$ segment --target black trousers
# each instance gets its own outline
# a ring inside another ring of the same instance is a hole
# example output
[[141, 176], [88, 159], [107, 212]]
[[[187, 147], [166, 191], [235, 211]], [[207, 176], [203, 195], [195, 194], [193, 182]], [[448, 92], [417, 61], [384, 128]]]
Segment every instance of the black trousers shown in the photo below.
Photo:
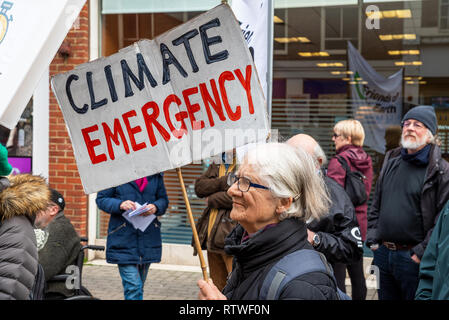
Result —
[[367, 291], [366, 282], [363, 267], [363, 256], [361, 259], [350, 264], [336, 263], [333, 264], [334, 274], [337, 282], [337, 286], [344, 292], [346, 292], [345, 282], [346, 274], [346, 269], [347, 269], [351, 281], [352, 295], [353, 300], [366, 300]]

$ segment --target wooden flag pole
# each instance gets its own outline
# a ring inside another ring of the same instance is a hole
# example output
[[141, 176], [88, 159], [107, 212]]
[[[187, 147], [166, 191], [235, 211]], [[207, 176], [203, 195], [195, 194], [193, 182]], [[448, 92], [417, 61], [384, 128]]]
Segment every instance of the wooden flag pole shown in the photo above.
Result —
[[188, 216], [192, 231], [193, 234], [195, 247], [199, 257], [202, 271], [204, 280], [206, 281], [208, 280], [207, 267], [203, 256], [201, 247], [193, 216], [190, 205], [182, 175], [181, 170], [181, 168], [176, 168], [176, 169], [181, 186], [184, 199], [186, 206]]

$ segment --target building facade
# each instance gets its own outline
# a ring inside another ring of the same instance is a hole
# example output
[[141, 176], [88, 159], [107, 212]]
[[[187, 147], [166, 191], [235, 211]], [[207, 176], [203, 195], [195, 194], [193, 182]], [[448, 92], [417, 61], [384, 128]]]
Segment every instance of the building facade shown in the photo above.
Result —
[[[444, 157], [448, 157], [449, 101], [449, 62], [449, 0], [388, 1], [336, 0], [311, 1], [301, 0], [274, 0], [272, 106], [271, 125], [284, 138], [303, 132], [314, 136], [324, 148], [328, 158], [335, 154], [331, 138], [334, 123], [342, 119], [353, 117], [351, 87], [356, 84], [348, 69], [347, 41], [351, 43], [377, 72], [387, 77], [403, 68], [402, 105], [401, 115], [417, 104], [435, 105], [438, 118], [439, 131]], [[50, 77], [102, 56], [107, 56], [143, 38], [151, 39], [220, 4], [221, 0], [171, 1], [138, 1], [88, 0], [53, 60], [11, 137], [10, 156], [20, 158], [31, 158], [32, 172], [48, 176], [50, 185], [63, 193], [66, 199], [66, 213], [80, 234], [89, 237], [91, 243], [103, 244], [107, 235], [108, 214], [99, 211], [95, 204], [95, 195], [84, 195], [67, 129], [61, 111], [49, 86]], [[163, 262], [192, 264], [191, 232], [176, 172], [172, 170], [165, 173], [164, 178], [170, 201], [166, 215], [161, 218], [164, 247]], [[205, 206], [204, 200], [196, 198], [193, 187], [194, 182], [208, 164], [206, 160], [203, 165], [190, 165], [183, 168], [183, 174], [195, 218], [199, 217]], [[375, 174], [380, 168], [383, 154], [367, 147], [375, 165]], [[389, 147], [399, 144], [394, 126], [385, 138]], [[173, 257], [186, 256], [185, 260]]]

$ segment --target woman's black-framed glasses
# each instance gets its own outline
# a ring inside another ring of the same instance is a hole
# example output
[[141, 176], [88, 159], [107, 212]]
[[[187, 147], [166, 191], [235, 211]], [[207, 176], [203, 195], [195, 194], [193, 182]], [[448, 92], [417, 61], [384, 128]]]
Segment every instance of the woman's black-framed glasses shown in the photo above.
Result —
[[342, 136], [336, 133], [334, 133], [332, 137], [335, 138], [340, 137], [338, 136]]
[[230, 173], [227, 178], [227, 182], [229, 186], [231, 186], [235, 183], [237, 182], [238, 189], [242, 192], [248, 192], [249, 188], [252, 187], [258, 188], [265, 189], [269, 190], [269, 188], [265, 186], [259, 184], [253, 183], [247, 178], [238, 176], [233, 173]]

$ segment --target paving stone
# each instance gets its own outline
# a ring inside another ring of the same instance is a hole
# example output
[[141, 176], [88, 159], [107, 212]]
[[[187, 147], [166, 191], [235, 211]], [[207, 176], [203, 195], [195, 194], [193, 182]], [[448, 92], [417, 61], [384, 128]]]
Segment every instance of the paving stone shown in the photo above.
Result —
[[[164, 270], [159, 268], [155, 269], [150, 268], [144, 288], [144, 300], [193, 300], [197, 299], [198, 293], [197, 281], [202, 277], [202, 272]], [[83, 268], [83, 285], [88, 288], [92, 295], [102, 300], [123, 300], [124, 298], [122, 285], [117, 265], [92, 265], [86, 264]], [[368, 287], [367, 300], [377, 300], [377, 290]], [[347, 284], [347, 292], [351, 293], [351, 286]]]

